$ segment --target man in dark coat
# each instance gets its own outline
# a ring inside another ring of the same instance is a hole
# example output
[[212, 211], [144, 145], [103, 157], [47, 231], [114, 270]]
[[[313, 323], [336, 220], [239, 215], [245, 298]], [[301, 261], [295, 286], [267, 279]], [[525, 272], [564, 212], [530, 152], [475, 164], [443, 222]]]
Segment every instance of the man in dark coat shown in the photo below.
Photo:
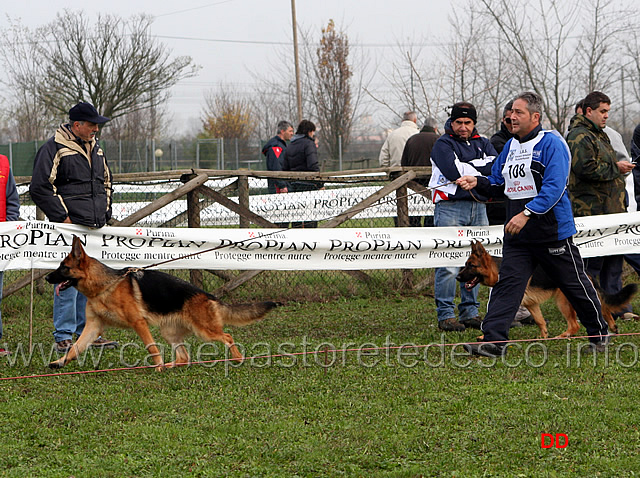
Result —
[[[282, 171], [282, 162], [287, 145], [294, 133], [293, 127], [288, 121], [279, 121], [277, 128], [277, 134], [266, 143], [262, 148], [262, 152], [266, 159], [267, 171]], [[281, 179], [274, 179], [268, 178], [268, 192], [271, 194], [288, 192], [288, 183]]]
[[[401, 160], [401, 166], [405, 167], [418, 166], [430, 166], [430, 161], [431, 151], [440, 134], [438, 132], [437, 123], [434, 118], [427, 118], [421, 131], [417, 134], [410, 137], [407, 141], [404, 148]], [[422, 216], [409, 216], [409, 223], [410, 227], [418, 227], [422, 226]], [[424, 226], [433, 226], [433, 216], [424, 216]], [[418, 182], [427, 187], [428, 180], [420, 180]]]
[[[316, 127], [314, 123], [308, 120], [302, 120], [299, 124], [295, 134], [285, 152], [283, 163], [282, 171], [300, 171], [319, 172], [320, 170], [318, 161], [317, 148], [315, 140]], [[323, 184], [319, 182], [309, 181], [292, 181], [290, 191], [297, 192], [315, 191], [323, 188]], [[292, 222], [292, 228], [316, 228], [319, 221], [302, 221], [300, 222]]]
[[503, 115], [502, 120], [500, 126], [500, 130], [493, 135], [490, 139], [490, 141], [498, 153], [501, 153], [504, 147], [508, 140], [514, 137], [513, 130], [511, 123], [511, 113], [513, 101], [509, 101], [505, 106], [503, 110]]

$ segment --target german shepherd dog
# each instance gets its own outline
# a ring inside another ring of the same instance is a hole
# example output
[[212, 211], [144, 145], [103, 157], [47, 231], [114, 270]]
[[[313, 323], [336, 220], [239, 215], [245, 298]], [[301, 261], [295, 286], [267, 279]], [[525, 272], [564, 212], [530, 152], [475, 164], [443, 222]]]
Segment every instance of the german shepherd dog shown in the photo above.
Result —
[[[540, 331], [540, 335], [543, 339], [548, 337], [547, 325], [540, 308], [541, 304], [553, 297], [559, 309], [567, 321], [567, 330], [557, 337], [567, 338], [576, 334], [579, 329], [576, 312], [567, 299], [554, 282], [544, 271], [542, 267], [538, 266], [534, 270], [526, 289], [521, 305], [528, 309]], [[489, 254], [480, 242], [474, 241], [472, 245], [472, 251], [464, 266], [457, 275], [457, 280], [465, 284], [465, 288], [470, 289], [479, 283], [492, 287], [498, 282], [498, 259]], [[629, 284], [619, 292], [612, 295], [606, 294], [596, 287], [601, 302], [603, 316], [607, 322], [610, 331], [617, 334], [617, 326], [612, 314], [617, 313], [625, 309], [637, 291], [637, 284]]]
[[273, 302], [233, 305], [222, 304], [212, 295], [187, 282], [165, 273], [127, 268], [119, 270], [112, 269], [86, 254], [78, 237], [74, 236], [71, 252], [61, 263], [57, 269], [46, 276], [48, 283], [57, 284], [56, 292], [74, 286], [87, 297], [86, 322], [84, 330], [76, 342], [63, 357], [50, 363], [50, 368], [61, 368], [87, 349], [90, 344], [101, 335], [105, 326], [132, 328], [139, 335], [152, 358], [157, 370], [162, 371], [165, 367], [162, 357], [149, 329], [149, 325], [158, 325], [161, 334], [174, 349], [176, 354], [175, 362], [167, 366], [188, 363], [190, 359], [183, 341], [184, 337], [193, 333], [205, 340], [222, 342], [229, 348], [233, 359], [241, 361], [243, 357], [236, 346], [231, 335], [223, 332], [223, 325], [228, 324], [243, 326], [263, 318], [267, 312], [280, 304]]

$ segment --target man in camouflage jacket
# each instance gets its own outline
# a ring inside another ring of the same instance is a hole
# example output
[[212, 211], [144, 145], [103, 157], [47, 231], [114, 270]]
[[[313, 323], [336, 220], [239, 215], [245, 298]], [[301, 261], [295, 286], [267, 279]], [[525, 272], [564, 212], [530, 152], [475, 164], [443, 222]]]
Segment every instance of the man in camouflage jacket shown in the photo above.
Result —
[[[583, 101], [583, 114], [577, 114], [572, 118], [567, 140], [572, 156], [572, 162], [569, 180], [569, 190], [571, 195], [573, 212], [575, 217], [626, 212], [625, 199], [625, 175], [633, 169], [634, 165], [628, 161], [619, 161], [607, 135], [603, 130], [606, 125], [610, 108], [610, 99], [602, 92], [591, 92]], [[622, 271], [622, 255], [590, 258], [584, 260], [588, 275], [602, 283], [617, 283]]]

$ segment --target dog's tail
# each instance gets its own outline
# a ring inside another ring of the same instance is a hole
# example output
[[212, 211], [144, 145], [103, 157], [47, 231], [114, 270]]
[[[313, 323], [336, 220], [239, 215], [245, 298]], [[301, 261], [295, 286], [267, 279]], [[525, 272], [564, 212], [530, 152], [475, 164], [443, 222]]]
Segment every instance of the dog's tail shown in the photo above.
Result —
[[250, 324], [261, 319], [272, 309], [281, 305], [283, 305], [280, 303], [268, 301], [264, 302], [245, 304], [229, 305], [218, 303], [224, 324], [227, 324], [237, 326], [242, 326]]
[[614, 294], [603, 294], [602, 297], [603, 302], [607, 305], [612, 313], [616, 313], [619, 312], [627, 306], [631, 300], [638, 290], [638, 285], [634, 283], [625, 286], [618, 292]]

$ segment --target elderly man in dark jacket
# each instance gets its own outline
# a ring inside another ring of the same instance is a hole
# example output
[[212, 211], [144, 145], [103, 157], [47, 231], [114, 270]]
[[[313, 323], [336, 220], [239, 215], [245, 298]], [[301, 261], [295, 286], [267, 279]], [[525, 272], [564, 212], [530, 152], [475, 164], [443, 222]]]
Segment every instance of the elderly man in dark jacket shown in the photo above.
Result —
[[[431, 153], [432, 174], [429, 186], [433, 192], [432, 198], [435, 204], [434, 223], [436, 227], [459, 226], [488, 226], [485, 203], [487, 197], [475, 192], [474, 194], [457, 186], [455, 181], [464, 175], [485, 176], [491, 173], [491, 167], [497, 153], [489, 140], [479, 135], [475, 126], [477, 118], [475, 107], [471, 103], [461, 102], [453, 106], [450, 119], [445, 123], [445, 133], [436, 142]], [[435, 297], [439, 329], [446, 331], [463, 331], [467, 327], [480, 329], [481, 323], [478, 313], [477, 286], [470, 291], [461, 286], [461, 301], [458, 307], [459, 319], [456, 318], [454, 300], [456, 295], [458, 267], [441, 267], [435, 269]]]
[[[38, 151], [35, 158], [30, 193], [33, 200], [52, 222], [76, 224], [96, 228], [104, 226], [111, 217], [112, 185], [111, 173], [104, 152], [95, 138], [100, 126], [110, 119], [100, 115], [93, 105], [82, 101], [69, 110], [70, 123], [59, 126], [56, 132]], [[55, 329], [54, 336], [58, 352], [65, 352], [71, 347], [73, 334], [79, 336], [84, 328], [85, 322], [86, 297], [73, 288], [69, 288], [54, 294], [53, 320]], [[100, 338], [92, 345], [103, 347], [114, 347], [118, 343]]]

